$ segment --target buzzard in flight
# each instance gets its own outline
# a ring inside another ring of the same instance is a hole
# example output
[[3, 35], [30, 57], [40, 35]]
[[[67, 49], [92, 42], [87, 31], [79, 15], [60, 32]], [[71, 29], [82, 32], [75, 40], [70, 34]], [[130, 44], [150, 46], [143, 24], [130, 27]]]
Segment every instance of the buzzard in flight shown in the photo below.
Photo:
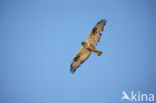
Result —
[[77, 52], [72, 62], [70, 70], [73, 74], [79, 66], [85, 61], [87, 60], [91, 53], [92, 52], [96, 53], [99, 57], [102, 53], [102, 52], [96, 49], [95, 47], [100, 40], [102, 33], [100, 33], [104, 30], [104, 26], [105, 26], [107, 21], [104, 19], [102, 19], [102, 20], [98, 22], [95, 26], [90, 32], [87, 40], [86, 41], [82, 41], [81, 44], [82, 44], [82, 48]]

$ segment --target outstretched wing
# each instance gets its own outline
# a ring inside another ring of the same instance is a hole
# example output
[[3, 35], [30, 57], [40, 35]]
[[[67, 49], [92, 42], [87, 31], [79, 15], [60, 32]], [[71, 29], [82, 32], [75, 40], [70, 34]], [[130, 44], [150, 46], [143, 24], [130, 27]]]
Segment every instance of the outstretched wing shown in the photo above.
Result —
[[97, 44], [98, 41], [99, 43], [102, 33], [99, 32], [102, 32], [104, 30], [104, 26], [105, 26], [107, 21], [104, 19], [103, 19], [97, 23], [94, 28], [90, 31], [89, 36], [87, 40], [87, 42], [93, 46], [96, 46]]
[[72, 62], [70, 70], [73, 74], [79, 66], [85, 61], [87, 60], [91, 53], [92, 52], [82, 47], [80, 51], [77, 52]]

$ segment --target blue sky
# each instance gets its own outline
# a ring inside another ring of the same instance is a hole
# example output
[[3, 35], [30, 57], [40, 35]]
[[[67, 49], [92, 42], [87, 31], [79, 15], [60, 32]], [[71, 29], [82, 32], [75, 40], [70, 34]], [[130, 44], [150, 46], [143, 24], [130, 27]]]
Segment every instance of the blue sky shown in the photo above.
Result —
[[[154, 93], [156, 96], [155, 72], [156, 74], [156, 34], [156, 19], [156, 2], [153, 0], [125, 0], [121, 1], [107, 0], [76, 0], [78, 1], [70, 0], [18, 0], [1, 0], [0, 3], [0, 76], [0, 102], [3, 103], [76, 103], [117, 103], [121, 102], [122, 91], [124, 90], [128, 92], [132, 91], [146, 93]], [[108, 20], [100, 42], [97, 47], [100, 50], [104, 52], [100, 57], [93, 53], [87, 61], [76, 71], [74, 75], [69, 71], [71, 63], [75, 54], [81, 47], [80, 42], [86, 40], [89, 32], [102, 17]]]

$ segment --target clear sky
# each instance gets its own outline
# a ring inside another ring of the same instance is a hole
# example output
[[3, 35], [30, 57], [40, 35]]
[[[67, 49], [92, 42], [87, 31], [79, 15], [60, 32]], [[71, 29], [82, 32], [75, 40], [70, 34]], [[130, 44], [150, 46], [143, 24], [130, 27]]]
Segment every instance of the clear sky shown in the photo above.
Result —
[[[132, 91], [144, 93], [154, 93], [156, 97], [156, 82], [155, 84], [156, 75], [156, 4], [155, 0], [124, 0], [122, 1], [108, 0], [60, 0], [2, 0], [0, 2], [0, 103], [120, 103], [123, 89], [124, 90], [129, 93]], [[76, 71], [74, 75], [69, 71], [71, 63], [75, 54], [81, 47], [80, 42], [86, 40], [89, 32], [101, 18], [107, 19], [108, 21], [104, 31], [100, 42], [97, 47], [100, 50], [104, 52], [100, 57], [93, 53], [87, 61]]]

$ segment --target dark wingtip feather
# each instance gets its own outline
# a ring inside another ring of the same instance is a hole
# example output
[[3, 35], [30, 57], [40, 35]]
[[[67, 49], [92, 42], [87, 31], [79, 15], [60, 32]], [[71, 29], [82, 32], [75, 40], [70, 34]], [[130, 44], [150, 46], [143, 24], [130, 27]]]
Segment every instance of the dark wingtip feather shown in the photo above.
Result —
[[104, 23], [104, 26], [106, 24], [107, 20], [106, 19], [102, 19], [96, 24], [103, 23]]
[[71, 73], [75, 74], [74, 73], [76, 70], [73, 69], [72, 65], [71, 63], [70, 68]]
[[107, 22], [107, 20], [105, 19], [101, 19], [102, 22]]
[[104, 28], [104, 24], [105, 26], [107, 21], [106, 19], [101, 19], [97, 24], [97, 25], [101, 23], [103, 24], [102, 28], [101, 28], [103, 32]]
[[101, 22], [103, 22], [105, 25], [107, 21], [106, 19], [101, 19], [100, 23]]

